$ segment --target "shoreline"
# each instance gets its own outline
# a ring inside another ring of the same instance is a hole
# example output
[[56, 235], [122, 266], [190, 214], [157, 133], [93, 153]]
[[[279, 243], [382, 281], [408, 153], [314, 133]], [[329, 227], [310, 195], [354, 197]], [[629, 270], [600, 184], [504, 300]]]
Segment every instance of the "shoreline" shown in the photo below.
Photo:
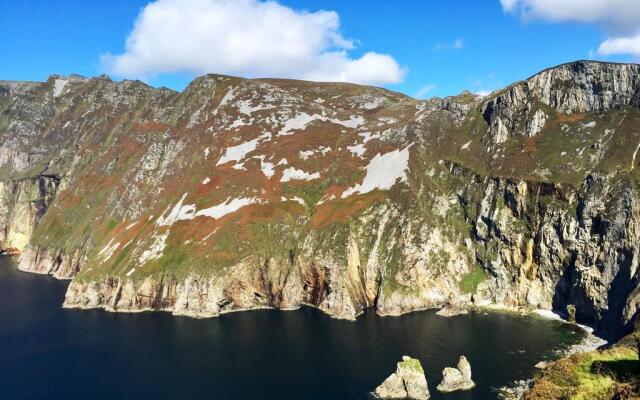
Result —
[[[593, 328], [585, 325], [573, 322], [568, 322], [559, 315], [550, 310], [542, 310], [538, 309], [533, 311], [531, 314], [547, 320], [551, 320], [560, 322], [580, 328], [585, 333], [585, 337], [578, 342], [566, 348], [554, 350], [557, 358], [550, 362], [554, 362], [560, 359], [569, 357], [573, 354], [594, 351], [610, 343], [604, 339], [597, 336], [593, 333]], [[518, 400], [522, 399], [524, 394], [531, 386], [535, 378], [533, 377], [527, 379], [511, 382], [513, 383], [496, 389], [497, 394], [499, 399], [506, 400]], [[550, 361], [541, 360], [537, 365], [544, 362], [543, 368], [546, 368], [546, 364]]]

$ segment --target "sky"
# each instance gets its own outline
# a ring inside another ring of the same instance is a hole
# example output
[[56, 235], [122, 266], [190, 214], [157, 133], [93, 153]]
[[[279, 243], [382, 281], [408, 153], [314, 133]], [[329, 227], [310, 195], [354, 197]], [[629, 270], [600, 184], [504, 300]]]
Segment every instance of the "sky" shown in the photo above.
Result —
[[324, 0], [282, 0], [265, 2], [261, 0], [112, 0], [103, 2], [71, 0], [0, 0], [0, 80], [42, 80], [53, 74], [95, 76], [105, 73], [115, 79], [140, 79], [152, 85], [181, 90], [196, 76], [212, 73], [249, 77], [273, 77], [327, 81], [342, 81], [381, 86], [419, 98], [454, 95], [466, 90], [483, 94], [528, 77], [545, 68], [570, 61], [586, 59], [637, 63], [640, 59], [640, 0]]

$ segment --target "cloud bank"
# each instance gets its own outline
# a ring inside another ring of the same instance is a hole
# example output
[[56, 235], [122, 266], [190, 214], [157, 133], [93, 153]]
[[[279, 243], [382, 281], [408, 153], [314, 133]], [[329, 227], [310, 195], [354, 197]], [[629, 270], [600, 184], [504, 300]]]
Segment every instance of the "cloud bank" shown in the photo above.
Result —
[[640, 2], [636, 0], [500, 0], [503, 8], [506, 12], [519, 15], [525, 20], [540, 19], [555, 22], [574, 22], [595, 24], [603, 28], [608, 37], [599, 47], [597, 52], [602, 55], [625, 54], [629, 55], [640, 56]]
[[193, 74], [218, 73], [251, 77], [275, 77], [368, 84], [388, 84], [402, 81], [405, 71], [391, 55], [369, 52], [356, 59], [348, 53], [355, 48], [355, 42], [341, 36], [339, 15], [333, 11], [298, 11], [273, 1], [245, 0], [156, 0], [142, 9], [128, 37], [122, 54], [102, 54], [101, 59], [103, 68], [110, 73], [126, 78], [148, 79], [167, 73], [188, 73]]

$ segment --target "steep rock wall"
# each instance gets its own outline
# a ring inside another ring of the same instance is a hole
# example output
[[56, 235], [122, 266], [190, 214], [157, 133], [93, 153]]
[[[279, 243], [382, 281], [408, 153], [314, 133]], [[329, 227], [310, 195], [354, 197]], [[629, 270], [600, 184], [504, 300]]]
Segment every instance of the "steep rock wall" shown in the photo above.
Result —
[[55, 197], [61, 179], [54, 176], [42, 176], [17, 180], [8, 180], [0, 181], [0, 253], [21, 253], [28, 244], [34, 230], [40, 220]]

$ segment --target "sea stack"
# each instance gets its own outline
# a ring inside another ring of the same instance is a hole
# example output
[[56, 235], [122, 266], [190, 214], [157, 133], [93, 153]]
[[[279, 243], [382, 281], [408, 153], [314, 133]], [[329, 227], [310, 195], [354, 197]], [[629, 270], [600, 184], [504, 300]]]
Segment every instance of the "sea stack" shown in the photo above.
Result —
[[425, 375], [419, 360], [407, 356], [403, 356], [403, 360], [397, 364], [396, 372], [390, 375], [381, 385], [376, 388], [374, 393], [377, 398], [384, 399], [406, 399], [425, 400], [430, 398]]
[[456, 368], [452, 368], [448, 367], [443, 370], [443, 380], [437, 387], [438, 390], [442, 392], [449, 392], [467, 390], [472, 389], [475, 385], [471, 378], [471, 368], [469, 363], [463, 354], [460, 358]]

